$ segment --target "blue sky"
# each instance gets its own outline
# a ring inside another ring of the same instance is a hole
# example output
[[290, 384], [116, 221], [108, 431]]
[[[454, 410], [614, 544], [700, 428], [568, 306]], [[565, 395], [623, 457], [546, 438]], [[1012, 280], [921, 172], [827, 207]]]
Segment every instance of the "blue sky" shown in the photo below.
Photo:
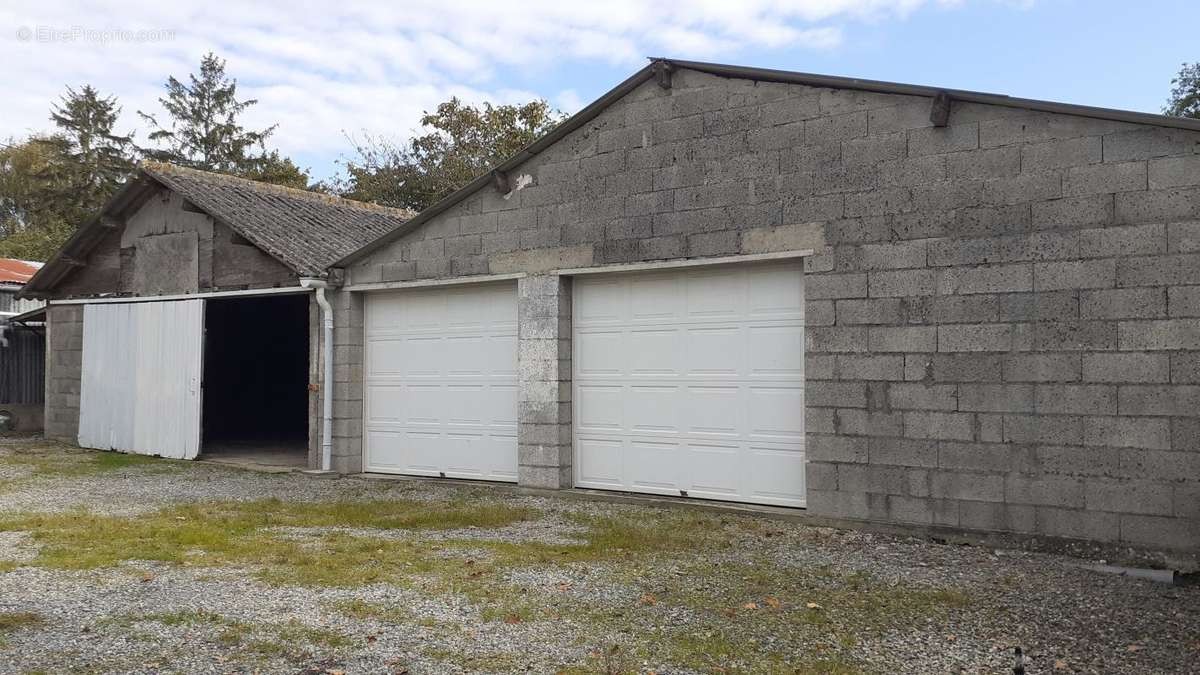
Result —
[[43, 0], [0, 6], [0, 81], [9, 100], [0, 119], [0, 140], [46, 129], [48, 104], [69, 84], [91, 83], [119, 97], [125, 108], [122, 126], [146, 134], [135, 110], [157, 111], [155, 100], [168, 73], [183, 77], [209, 49], [226, 58], [243, 94], [262, 101], [246, 118], [251, 125], [280, 124], [271, 144], [323, 179], [337, 172], [336, 160], [351, 151], [347, 136], [379, 135], [402, 139], [413, 131], [421, 111], [454, 94], [471, 101], [517, 102], [540, 96], [570, 113], [597, 97], [656, 55], [958, 88], [1158, 113], [1182, 61], [1200, 61], [1200, 2], [1149, 0], [1136, 3], [1095, 0], [704, 0], [700, 2], [620, 0], [588, 4], [546, 0], [507, 3], [479, 0], [416, 0], [386, 4], [359, 1], [267, 0], [232, 12], [212, 4], [167, 3], [157, 0], [63, 2]]

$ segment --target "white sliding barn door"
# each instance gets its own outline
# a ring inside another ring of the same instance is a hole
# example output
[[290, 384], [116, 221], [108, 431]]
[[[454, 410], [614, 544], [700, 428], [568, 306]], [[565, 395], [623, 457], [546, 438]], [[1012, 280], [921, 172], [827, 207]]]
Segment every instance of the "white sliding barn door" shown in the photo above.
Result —
[[84, 447], [191, 460], [199, 453], [204, 300], [85, 305], [84, 314], [80, 409], [79, 444]]

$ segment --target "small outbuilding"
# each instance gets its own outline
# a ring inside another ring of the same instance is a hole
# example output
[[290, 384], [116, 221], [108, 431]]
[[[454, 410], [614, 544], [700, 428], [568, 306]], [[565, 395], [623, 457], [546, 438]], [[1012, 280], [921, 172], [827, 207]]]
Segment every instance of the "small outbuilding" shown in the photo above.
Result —
[[327, 285], [329, 264], [402, 223], [408, 213], [232, 177], [156, 163], [144, 163], [132, 180], [31, 279], [21, 295], [48, 299], [50, 358], [46, 434], [88, 447], [175, 457], [240, 457], [273, 464], [320, 467], [318, 392], [324, 343], [314, 289]]

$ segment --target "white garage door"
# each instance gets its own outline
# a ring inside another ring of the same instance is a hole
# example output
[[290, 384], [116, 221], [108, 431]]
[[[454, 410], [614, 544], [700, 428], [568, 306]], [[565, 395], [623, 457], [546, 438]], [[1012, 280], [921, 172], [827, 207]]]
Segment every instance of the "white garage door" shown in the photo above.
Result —
[[791, 506], [805, 505], [803, 279], [799, 263], [746, 265], [576, 278], [573, 295], [576, 479], [577, 486]]
[[366, 299], [366, 380], [364, 460], [366, 471], [506, 481], [515, 481], [517, 476], [517, 312], [515, 283], [454, 286], [371, 294]]
[[204, 300], [197, 300], [132, 303], [91, 304], [84, 306], [79, 432], [77, 441], [83, 447], [192, 460], [199, 452], [200, 441], [201, 390]]

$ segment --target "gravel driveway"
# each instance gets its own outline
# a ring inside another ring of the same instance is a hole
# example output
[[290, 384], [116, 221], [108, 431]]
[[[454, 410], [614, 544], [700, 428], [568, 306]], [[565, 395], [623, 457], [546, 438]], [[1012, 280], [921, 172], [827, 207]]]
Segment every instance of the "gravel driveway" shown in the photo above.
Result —
[[1014, 645], [1030, 654], [1029, 672], [1200, 672], [1200, 587], [1164, 585], [1080, 569], [1080, 560], [811, 527], [744, 515], [526, 496], [484, 485], [357, 479], [329, 480], [76, 450], [35, 440], [0, 441], [0, 673], [121, 672], [447, 673], [468, 672], [603, 673], [877, 673], [1010, 672]]

